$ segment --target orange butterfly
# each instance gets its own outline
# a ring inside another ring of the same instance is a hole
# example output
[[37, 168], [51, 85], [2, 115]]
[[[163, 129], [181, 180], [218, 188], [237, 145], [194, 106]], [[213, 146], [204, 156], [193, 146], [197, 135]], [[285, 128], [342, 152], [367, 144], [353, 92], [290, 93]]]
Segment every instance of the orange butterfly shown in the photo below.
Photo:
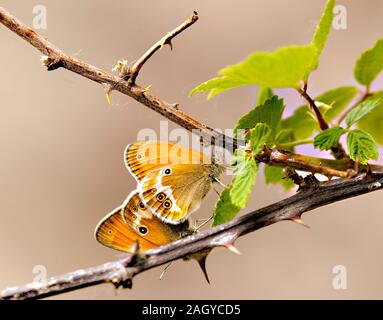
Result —
[[114, 249], [126, 252], [131, 252], [134, 243], [138, 240], [143, 252], [171, 242], [193, 233], [195, 231], [190, 228], [189, 221], [183, 223], [178, 225], [170, 225], [164, 223], [151, 213], [142, 202], [137, 192], [133, 191], [128, 197], [124, 204], [114, 210], [101, 220], [95, 230], [95, 237], [101, 244]]
[[138, 182], [137, 190], [143, 202], [153, 214], [166, 223], [176, 225], [186, 221], [191, 213], [197, 209], [204, 198], [210, 190], [214, 182], [220, 182], [219, 179], [224, 171], [224, 166], [217, 163], [203, 153], [195, 151], [190, 148], [186, 148], [178, 144], [173, 144], [156, 141], [144, 141], [128, 145], [125, 152], [125, 162], [128, 169]]

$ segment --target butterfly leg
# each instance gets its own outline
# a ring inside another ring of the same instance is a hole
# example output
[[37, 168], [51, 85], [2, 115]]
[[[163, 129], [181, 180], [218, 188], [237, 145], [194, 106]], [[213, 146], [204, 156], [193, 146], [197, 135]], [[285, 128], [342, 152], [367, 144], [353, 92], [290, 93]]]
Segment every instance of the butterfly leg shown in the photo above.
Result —
[[164, 275], [168, 269], [172, 264], [172, 262], [171, 262], [167, 264], [163, 270], [159, 278], [161, 281]]
[[198, 226], [196, 226], [195, 230], [198, 231], [200, 229], [214, 218], [213, 217], [212, 215], [210, 218], [206, 219], [200, 219], [196, 220], [196, 224], [198, 220], [199, 221], [205, 220], [203, 221], [205, 222], [203, 222]]

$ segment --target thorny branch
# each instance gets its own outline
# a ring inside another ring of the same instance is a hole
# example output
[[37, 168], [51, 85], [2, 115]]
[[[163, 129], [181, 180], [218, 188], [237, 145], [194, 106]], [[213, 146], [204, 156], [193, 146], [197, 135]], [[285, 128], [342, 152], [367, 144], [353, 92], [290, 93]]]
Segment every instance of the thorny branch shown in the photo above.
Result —
[[[138, 273], [180, 258], [203, 260], [214, 247], [223, 246], [230, 249], [237, 238], [248, 233], [280, 221], [289, 220], [302, 223], [300, 218], [303, 213], [331, 203], [380, 189], [383, 185], [383, 168], [378, 166], [361, 167], [362, 173], [354, 177], [356, 173], [352, 171], [352, 163], [346, 158], [339, 160], [324, 159], [301, 155], [286, 151], [266, 147], [256, 160], [269, 164], [323, 174], [329, 177], [337, 176], [350, 179], [339, 179], [320, 183], [313, 178], [308, 180], [298, 193], [293, 196], [264, 208], [249, 213], [228, 223], [199, 233], [158, 248], [144, 254], [140, 253], [138, 245], [135, 253], [125, 258], [98, 266], [73, 272], [49, 279], [46, 284], [34, 283], [19, 287], [4, 289], [0, 295], [0, 299], [13, 299], [42, 298], [102, 283], [112, 282], [115, 286], [131, 287], [133, 277]], [[142, 65], [164, 44], [170, 44], [171, 39], [191, 25], [198, 19], [196, 13], [172, 32], [168, 34], [148, 50], [129, 71], [129, 77], [117, 77], [98, 68], [67, 55], [34, 31], [0, 7], [0, 22], [32, 45], [45, 55], [44, 63], [49, 71], [62, 67], [101, 84], [109, 90], [113, 89], [127, 95], [189, 131], [196, 130], [203, 141], [212, 142], [232, 152], [239, 144], [235, 139], [225, 136], [179, 110], [178, 106], [167, 102], [135, 84], [135, 80]]]
[[173, 47], [171, 42], [173, 38], [182, 32], [195, 23], [198, 19], [198, 14], [194, 11], [192, 16], [187, 20], [172, 31], [168, 33], [161, 39], [145, 52], [145, 54], [139, 59], [137, 61], [130, 69], [130, 75], [129, 79], [131, 83], [135, 83], [136, 78], [140, 70], [144, 64], [157, 50], [161, 49], [164, 45], [168, 44], [172, 50]]
[[154, 250], [144, 255], [139, 252], [128, 257], [94, 267], [73, 272], [49, 279], [46, 285], [39, 283], [32, 283], [25, 286], [5, 289], [0, 295], [1, 299], [19, 299], [42, 298], [102, 283], [112, 283], [117, 287], [131, 288], [134, 276], [149, 269], [162, 265], [174, 260], [190, 256], [204, 250], [208, 253], [215, 247], [230, 247], [238, 237], [280, 221], [290, 220], [302, 223], [300, 218], [303, 213], [328, 204], [380, 189], [383, 187], [383, 170], [379, 169], [368, 174], [363, 174], [351, 179], [338, 179], [331, 181], [319, 183], [314, 188], [309, 187], [288, 198], [258, 210], [249, 213], [225, 224], [182, 239]]
[[209, 144], [213, 139], [216, 145], [222, 145], [229, 150], [233, 150], [237, 145], [236, 140], [225, 136], [178, 109], [178, 104], [170, 103], [154, 95], [136, 84], [132, 84], [128, 80], [117, 77], [103, 70], [67, 55], [28, 26], [24, 24], [0, 6], [0, 22], [12, 31], [17, 34], [28, 42], [47, 57], [43, 61], [48, 70], [54, 70], [61, 67], [101, 84], [108, 92], [111, 88], [131, 97], [142, 104], [153, 110], [186, 129], [200, 135], [201, 139]]

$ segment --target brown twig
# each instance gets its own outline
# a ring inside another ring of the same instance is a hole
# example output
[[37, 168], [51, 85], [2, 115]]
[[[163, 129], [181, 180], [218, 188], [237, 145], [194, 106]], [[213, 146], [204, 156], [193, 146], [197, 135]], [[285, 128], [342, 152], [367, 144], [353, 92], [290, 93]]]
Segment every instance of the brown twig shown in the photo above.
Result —
[[[258, 160], [272, 166], [287, 167], [297, 170], [306, 171], [312, 173], [318, 173], [326, 176], [330, 178], [334, 177], [349, 178], [358, 173], [354, 169], [354, 163], [347, 158], [343, 158], [342, 160], [336, 160], [313, 157], [305, 155], [302, 155], [288, 151], [276, 149], [270, 149], [265, 145], [263, 152], [255, 158]], [[358, 172], [367, 172], [367, 166], [360, 167]], [[375, 166], [374, 168], [379, 168], [379, 166]]]
[[184, 258], [204, 250], [210, 251], [212, 248], [221, 246], [226, 247], [232, 245], [237, 238], [251, 232], [277, 222], [289, 220], [302, 223], [301, 217], [303, 213], [328, 204], [378, 190], [383, 189], [383, 168], [370, 173], [360, 175], [352, 179], [340, 179], [319, 183], [315, 189], [306, 189], [288, 198], [258, 210], [254, 211], [227, 223], [204, 231], [198, 234], [184, 238], [178, 241], [158, 248], [145, 255], [137, 253], [118, 260], [94, 267], [80, 270], [49, 279], [46, 284], [32, 283], [24, 286], [5, 289], [0, 295], [0, 299], [31, 299], [42, 298], [102, 283], [112, 283], [117, 287], [122, 286], [129, 289], [132, 285], [132, 280], [134, 276], [149, 269], [162, 265], [174, 260]]
[[321, 130], [325, 130], [329, 128], [329, 127], [326, 121], [323, 117], [320, 111], [316, 105], [314, 101], [307, 92], [307, 86], [305, 85], [303, 89], [298, 89], [299, 92], [304, 99], [308, 102], [310, 107], [313, 111], [314, 112]]
[[208, 144], [214, 140], [216, 145], [222, 146], [231, 151], [236, 148], [237, 144], [236, 140], [222, 134], [207, 126], [183, 112], [173, 104], [166, 101], [154, 95], [148, 91], [135, 84], [131, 84], [127, 81], [89, 64], [67, 55], [32, 29], [13, 16], [0, 6], [0, 22], [12, 31], [24, 39], [46, 56], [44, 62], [48, 70], [53, 70], [61, 67], [101, 84], [105, 87], [112, 88], [132, 98], [160, 114], [184, 128], [197, 134]]
[[136, 62], [130, 69], [130, 82], [134, 84], [137, 77], [142, 67], [145, 63], [157, 50], [161, 49], [164, 45], [168, 44], [172, 50], [173, 47], [171, 42], [173, 38], [188, 28], [195, 23], [198, 19], [198, 15], [196, 11], [194, 11], [192, 16], [172, 31], [168, 33], [161, 39], [145, 52]]
[[[307, 92], [307, 84], [305, 84], [303, 88], [304, 89], [298, 89], [299, 92], [302, 96], [309, 104], [310, 107], [314, 112], [316, 116], [319, 126], [321, 130], [325, 130], [329, 128], [329, 126], [325, 119], [323, 117], [320, 111], [316, 105], [315, 102], [310, 96]], [[341, 160], [342, 159], [347, 157], [346, 151], [345, 151], [343, 147], [340, 143], [335, 147], [331, 147], [331, 152], [335, 159]]]

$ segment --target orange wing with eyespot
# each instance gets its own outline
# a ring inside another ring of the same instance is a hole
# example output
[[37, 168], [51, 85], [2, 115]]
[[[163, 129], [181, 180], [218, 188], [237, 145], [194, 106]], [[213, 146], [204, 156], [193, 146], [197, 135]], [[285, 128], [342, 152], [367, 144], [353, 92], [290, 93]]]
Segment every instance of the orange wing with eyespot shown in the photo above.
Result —
[[144, 205], [136, 191], [132, 191], [126, 200], [123, 206], [117, 208], [100, 221], [95, 232], [96, 238], [100, 243], [108, 247], [118, 250], [131, 252], [132, 246], [137, 240], [140, 244], [142, 252], [146, 251], [171, 242], [191, 233], [192, 231], [189, 227], [188, 221], [181, 225], [174, 226], [166, 224], [153, 215], [151, 211]]
[[192, 212], [198, 209], [202, 201], [211, 189], [214, 178], [218, 178], [221, 172], [221, 167], [212, 164], [208, 165], [194, 164], [174, 164], [158, 170], [151, 171], [138, 185], [138, 191], [143, 201], [152, 212], [156, 216], [167, 224], [177, 225], [186, 220]]
[[140, 244], [142, 251], [146, 251], [157, 247], [159, 246], [139, 236], [124, 220], [121, 214], [122, 207], [117, 208], [101, 220], [96, 228], [95, 234], [97, 241], [106, 246], [120, 251], [127, 252], [132, 252], [132, 247], [134, 243], [138, 240]]
[[130, 144], [128, 145], [125, 151], [125, 164], [131, 174], [139, 181], [143, 179], [149, 172], [161, 168], [170, 164], [193, 164], [210, 163], [212, 159], [202, 152], [198, 152], [191, 148], [187, 148], [179, 144], [172, 144], [167, 142], [153, 141], [143, 141]]

